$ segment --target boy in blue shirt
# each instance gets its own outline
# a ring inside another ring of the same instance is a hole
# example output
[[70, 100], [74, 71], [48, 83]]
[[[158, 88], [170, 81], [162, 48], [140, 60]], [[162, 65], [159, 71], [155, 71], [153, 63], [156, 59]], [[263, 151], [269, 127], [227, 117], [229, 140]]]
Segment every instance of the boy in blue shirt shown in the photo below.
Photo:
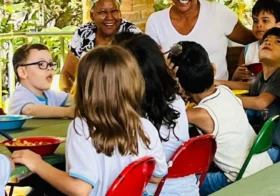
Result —
[[13, 59], [14, 68], [15, 72], [20, 84], [16, 89], [12, 97], [11, 102], [10, 108], [8, 113], [11, 114], [17, 115], [21, 114], [26, 115], [31, 115], [38, 118], [61, 118], [65, 117], [72, 118], [74, 117], [74, 107], [65, 107], [72, 105], [72, 99], [70, 95], [62, 91], [57, 92], [50, 90], [50, 87], [55, 73], [56, 65], [53, 61], [52, 57], [47, 47], [41, 44], [32, 44], [28, 45], [25, 45], [19, 48], [15, 53]]

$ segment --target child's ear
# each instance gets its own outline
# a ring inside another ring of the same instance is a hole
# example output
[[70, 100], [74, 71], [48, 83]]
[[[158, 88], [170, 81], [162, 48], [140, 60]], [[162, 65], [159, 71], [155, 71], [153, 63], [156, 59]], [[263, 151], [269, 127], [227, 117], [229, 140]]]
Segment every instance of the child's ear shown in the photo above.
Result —
[[277, 22], [276, 25], [276, 27], [280, 28], [280, 22]]
[[26, 68], [21, 66], [22, 67], [18, 67], [17, 69], [17, 73], [20, 79], [26, 79], [27, 77], [27, 75]]
[[216, 73], [216, 69], [217, 71], [216, 65], [213, 63], [211, 63], [214, 71], [214, 76]]

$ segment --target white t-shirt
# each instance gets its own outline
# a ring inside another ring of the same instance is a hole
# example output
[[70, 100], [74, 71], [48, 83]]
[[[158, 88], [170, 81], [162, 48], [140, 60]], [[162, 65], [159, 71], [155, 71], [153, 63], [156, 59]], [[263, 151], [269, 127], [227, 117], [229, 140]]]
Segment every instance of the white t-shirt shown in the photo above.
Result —
[[5, 195], [4, 188], [5, 190], [5, 185], [6, 185], [10, 177], [11, 171], [11, 163], [8, 158], [4, 155], [0, 154], [0, 196], [4, 196]]
[[86, 121], [77, 118], [69, 125], [66, 146], [66, 169], [70, 176], [80, 179], [94, 186], [90, 195], [91, 196], [105, 196], [107, 191], [113, 182], [126, 166], [136, 160], [145, 156], [151, 156], [155, 158], [156, 164], [153, 176], [158, 177], [162, 177], [167, 174], [167, 165], [166, 160], [156, 128], [148, 120], [141, 118], [143, 129], [145, 133], [150, 138], [150, 149], [147, 149], [144, 143], [139, 138], [138, 147], [139, 152], [138, 156], [131, 155], [123, 156], [120, 155], [116, 148], [111, 158], [101, 153], [97, 153], [95, 148], [93, 146]]
[[[247, 157], [256, 138], [256, 134], [250, 124], [243, 108], [241, 100], [233, 94], [233, 92], [227, 87], [223, 85], [216, 87], [216, 92], [200, 101], [196, 108], [204, 108], [210, 115], [214, 122], [214, 130], [212, 134], [215, 136], [217, 144], [217, 148], [214, 160], [216, 164], [232, 182], [235, 180]], [[273, 164], [267, 152], [266, 152], [253, 156], [243, 176], [246, 177], [259, 171]]]
[[260, 62], [259, 57], [259, 49], [260, 43], [261, 42], [258, 41], [254, 42], [245, 46], [244, 54], [245, 56], [245, 64], [259, 63]]
[[44, 94], [46, 98], [40, 97], [39, 97], [34, 94], [28, 89], [23, 86], [19, 85], [16, 89], [12, 96], [11, 103], [8, 113], [11, 115], [19, 115], [22, 113], [22, 109], [28, 104], [36, 104], [54, 106], [60, 107], [65, 105], [69, 97], [69, 94], [64, 92], [65, 91], [56, 91], [48, 90], [44, 91]]
[[[165, 153], [166, 158], [166, 162], [168, 162], [170, 158], [179, 147], [188, 140], [189, 140], [189, 136], [188, 121], [186, 113], [186, 107], [184, 102], [181, 97], [177, 96], [176, 98], [170, 105], [176, 110], [180, 113], [180, 117], [177, 119], [177, 123], [174, 129], [174, 136], [172, 129], [171, 132], [166, 125], [161, 125], [160, 132], [163, 138], [166, 138], [170, 132], [170, 136], [167, 142], [162, 141], [162, 145]], [[160, 196], [199, 196], [199, 191], [195, 175], [191, 175], [186, 177], [178, 178], [167, 178], [163, 187]], [[150, 195], [153, 195], [157, 187], [157, 185], [149, 183], [146, 188], [146, 192]], [[176, 139], [175, 134], [177, 137]]]
[[232, 33], [234, 27], [237, 23], [238, 19], [236, 15], [230, 9], [225, 6], [219, 3], [215, 2], [210, 2], [203, 0], [199, 0], [201, 6], [200, 11], [197, 22], [191, 32], [187, 35], [182, 35], [176, 30], [172, 24], [170, 17], [170, 8], [160, 11], [156, 12], [151, 15], [147, 21], [146, 28], [146, 33], [154, 39], [162, 48], [163, 52], [169, 51], [172, 45], [181, 41], [194, 41], [200, 44], [205, 48], [209, 55], [210, 59], [212, 63], [216, 64], [217, 70], [215, 77], [217, 79], [228, 79], [228, 75], [226, 57], [227, 50], [228, 40], [226, 36]]

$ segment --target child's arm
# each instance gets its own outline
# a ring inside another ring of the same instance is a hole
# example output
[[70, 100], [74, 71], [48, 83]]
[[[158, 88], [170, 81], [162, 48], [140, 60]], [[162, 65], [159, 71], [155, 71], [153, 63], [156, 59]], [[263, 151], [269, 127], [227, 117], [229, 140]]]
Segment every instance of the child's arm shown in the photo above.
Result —
[[235, 90], [249, 90], [250, 86], [250, 84], [246, 82], [229, 81], [225, 80], [215, 80], [214, 83], [216, 86], [220, 85], [224, 85], [229, 87], [230, 89]]
[[44, 105], [32, 104], [28, 104], [24, 106], [21, 113], [25, 115], [31, 115], [37, 118], [64, 118], [62, 117], [74, 118], [74, 114], [75, 108], [73, 107], [60, 107]]
[[277, 97], [270, 93], [263, 93], [258, 96], [250, 97], [241, 97], [242, 102], [245, 109], [262, 110], [266, 109], [276, 98]]
[[29, 150], [22, 150], [20, 151], [16, 151], [12, 154], [12, 158], [15, 163], [19, 163], [24, 165], [29, 168], [29, 170], [37, 174], [43, 179], [60, 191], [67, 195], [72, 196], [88, 196], [92, 190], [92, 186], [86, 182], [79, 179], [74, 178], [70, 176], [65, 172], [57, 169], [53, 167], [49, 164], [42, 160], [41, 156], [38, 155]]
[[189, 122], [189, 123], [193, 124], [206, 134], [212, 134], [214, 130], [214, 122], [212, 118], [206, 110], [202, 108], [192, 108], [187, 110], [187, 114]]

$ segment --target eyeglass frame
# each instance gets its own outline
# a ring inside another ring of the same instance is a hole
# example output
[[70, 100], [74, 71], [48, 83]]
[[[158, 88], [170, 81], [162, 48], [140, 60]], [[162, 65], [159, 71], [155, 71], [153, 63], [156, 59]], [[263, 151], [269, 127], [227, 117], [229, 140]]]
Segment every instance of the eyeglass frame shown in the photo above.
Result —
[[[27, 66], [36, 65], [40, 68], [39, 69], [43, 70], [47, 70], [49, 66], [52, 70], [56, 70], [58, 65], [57, 64], [56, 62], [49, 62], [45, 61], [41, 60], [43, 61], [32, 62], [34, 63], [22, 64], [18, 65], [21, 66]], [[43, 68], [38, 64], [42, 62], [47, 63], [47, 64], [46, 68]], [[55, 68], [55, 69], [53, 68], [54, 66]]]
[[103, 10], [97, 11], [97, 13], [102, 19], [106, 19], [104, 18], [108, 17], [108, 16], [110, 13], [112, 17], [116, 18], [119, 16], [116, 16], [120, 14], [120, 10], [118, 9], [114, 9], [116, 10], [107, 11]]

